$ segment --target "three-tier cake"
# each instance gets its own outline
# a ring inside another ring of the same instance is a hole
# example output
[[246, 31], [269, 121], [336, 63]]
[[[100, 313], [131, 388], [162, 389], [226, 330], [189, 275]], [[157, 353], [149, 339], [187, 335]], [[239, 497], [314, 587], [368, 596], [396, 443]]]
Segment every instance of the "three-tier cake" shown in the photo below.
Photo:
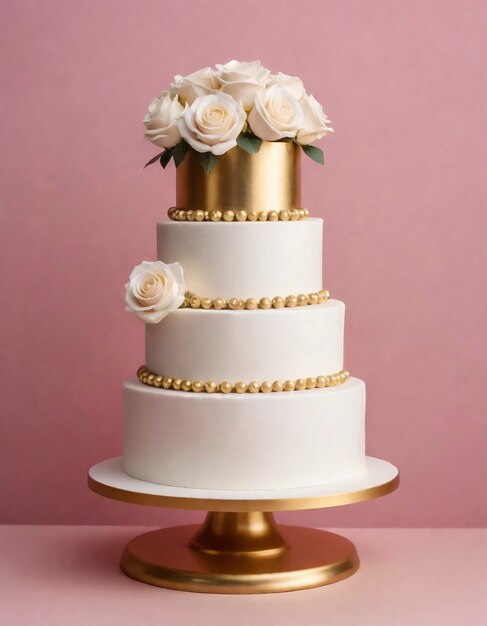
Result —
[[[339, 299], [331, 299], [322, 278], [322, 246], [323, 222], [301, 206], [300, 171], [302, 150], [311, 146], [299, 142], [299, 124], [306, 127], [306, 104], [298, 99], [296, 78], [280, 75], [280, 82], [267, 76], [263, 94], [258, 85], [250, 105], [235, 98], [235, 90], [249, 85], [227, 72], [232, 79], [208, 86], [215, 76], [175, 77], [179, 97], [164, 92], [151, 106], [146, 122], [148, 138], [166, 149], [156, 157], [165, 165], [172, 156], [177, 164], [176, 205], [168, 211], [170, 220], [157, 225], [157, 260], [136, 267], [127, 284], [127, 306], [145, 321], [145, 363], [138, 371], [138, 379], [125, 383], [125, 410], [123, 466], [126, 473], [143, 481], [188, 488], [241, 490], [274, 489], [322, 485], [353, 478], [365, 470], [365, 384], [344, 370], [343, 351], [345, 306]], [[272, 136], [272, 129], [281, 129], [287, 124], [287, 136]], [[209, 136], [206, 154], [197, 146]], [[226, 123], [221, 142], [213, 139]], [[322, 136], [330, 130], [322, 116]], [[225, 97], [238, 102], [234, 112]], [[221, 152], [222, 141], [234, 142]], [[191, 106], [188, 88], [195, 90]], [[182, 93], [188, 98], [184, 108]]]

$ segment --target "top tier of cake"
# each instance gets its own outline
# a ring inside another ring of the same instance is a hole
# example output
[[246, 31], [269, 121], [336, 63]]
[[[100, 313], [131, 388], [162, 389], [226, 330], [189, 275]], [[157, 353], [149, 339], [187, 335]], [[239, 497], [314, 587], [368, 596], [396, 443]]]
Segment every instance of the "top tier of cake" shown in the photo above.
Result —
[[176, 207], [180, 209], [210, 211], [214, 210], [275, 211], [287, 211], [301, 208], [300, 172], [301, 166], [301, 149], [296, 144], [288, 142], [263, 142], [258, 153], [250, 154], [237, 147], [220, 156], [217, 165], [210, 174], [206, 173], [198, 161], [198, 154], [191, 150], [177, 169], [176, 180]]
[[187, 289], [202, 298], [256, 298], [294, 295], [317, 292], [323, 288], [322, 275], [322, 243], [323, 221], [319, 218], [312, 218], [297, 222], [246, 222], [242, 223], [166, 222], [159, 223], [157, 229], [158, 259], [166, 263], [180, 262], [183, 268]]

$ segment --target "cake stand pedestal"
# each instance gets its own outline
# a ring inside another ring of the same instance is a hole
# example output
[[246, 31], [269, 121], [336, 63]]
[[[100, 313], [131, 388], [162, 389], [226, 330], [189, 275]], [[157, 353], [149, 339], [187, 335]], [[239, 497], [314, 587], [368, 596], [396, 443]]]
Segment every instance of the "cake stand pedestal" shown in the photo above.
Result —
[[359, 559], [354, 544], [343, 536], [321, 530], [292, 526], [277, 526], [271, 513], [276, 511], [297, 510], [338, 506], [377, 498], [394, 491], [399, 485], [398, 469], [384, 460], [366, 457], [366, 471], [357, 478], [321, 486], [275, 490], [234, 491], [191, 489], [160, 485], [135, 479], [125, 474], [120, 457], [97, 464], [89, 470], [88, 486], [98, 494], [117, 500], [143, 505], [209, 511], [202, 526], [191, 525], [166, 528], [142, 534], [129, 541], [122, 556], [121, 568], [130, 577], [145, 583], [184, 591], [239, 594], [281, 592], [315, 587], [339, 581], [353, 574], [359, 568]]

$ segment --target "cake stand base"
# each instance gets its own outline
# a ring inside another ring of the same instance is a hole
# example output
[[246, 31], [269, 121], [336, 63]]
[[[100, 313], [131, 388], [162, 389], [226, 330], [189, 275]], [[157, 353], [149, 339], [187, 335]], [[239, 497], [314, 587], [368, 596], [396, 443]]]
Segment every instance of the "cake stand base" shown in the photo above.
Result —
[[339, 506], [379, 498], [394, 491], [399, 486], [399, 472], [395, 466], [381, 459], [366, 457], [364, 471], [354, 478], [330, 484], [294, 488], [250, 491], [194, 489], [151, 483], [128, 476], [123, 470], [122, 459], [118, 457], [101, 462], [89, 469], [88, 484], [92, 490], [105, 497], [141, 505], [209, 511], [202, 526], [180, 526], [153, 531], [136, 537], [128, 543], [122, 556], [121, 567], [126, 574], [136, 580], [161, 587], [196, 592], [240, 594], [279, 592], [310, 588], [336, 582], [353, 574], [359, 566], [359, 559], [353, 543], [342, 536], [315, 529], [290, 526], [277, 527], [271, 512]]
[[353, 543], [344, 537], [333, 533], [304, 527], [284, 526], [277, 528], [271, 513], [230, 513], [214, 512], [208, 514], [203, 526], [192, 525], [167, 528], [146, 533], [135, 538], [127, 544], [121, 560], [121, 568], [128, 576], [142, 582], [162, 587], [193, 592], [241, 594], [280, 592], [310, 588], [336, 582], [350, 576], [358, 569], [359, 559]]

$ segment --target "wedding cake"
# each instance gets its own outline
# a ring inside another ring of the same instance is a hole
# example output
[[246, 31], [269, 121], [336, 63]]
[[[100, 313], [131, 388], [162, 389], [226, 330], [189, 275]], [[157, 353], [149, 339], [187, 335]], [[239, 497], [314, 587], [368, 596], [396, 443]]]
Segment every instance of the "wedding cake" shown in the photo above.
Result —
[[145, 120], [145, 136], [163, 150], [149, 161], [166, 167], [172, 159], [176, 166], [176, 203], [168, 212], [169, 220], [157, 224], [157, 260], [136, 265], [126, 286], [126, 307], [145, 322], [145, 364], [139, 368], [136, 379], [125, 383], [125, 406], [123, 468], [127, 475], [157, 484], [212, 490], [282, 489], [327, 484], [356, 477], [365, 471], [365, 384], [343, 368], [344, 303], [331, 297], [322, 280], [322, 246], [323, 222], [301, 206], [300, 171], [302, 153], [322, 163], [324, 154], [313, 144], [332, 130], [320, 104], [306, 92], [300, 78], [272, 73], [258, 62], [232, 62], [178, 77], [150, 105]]

